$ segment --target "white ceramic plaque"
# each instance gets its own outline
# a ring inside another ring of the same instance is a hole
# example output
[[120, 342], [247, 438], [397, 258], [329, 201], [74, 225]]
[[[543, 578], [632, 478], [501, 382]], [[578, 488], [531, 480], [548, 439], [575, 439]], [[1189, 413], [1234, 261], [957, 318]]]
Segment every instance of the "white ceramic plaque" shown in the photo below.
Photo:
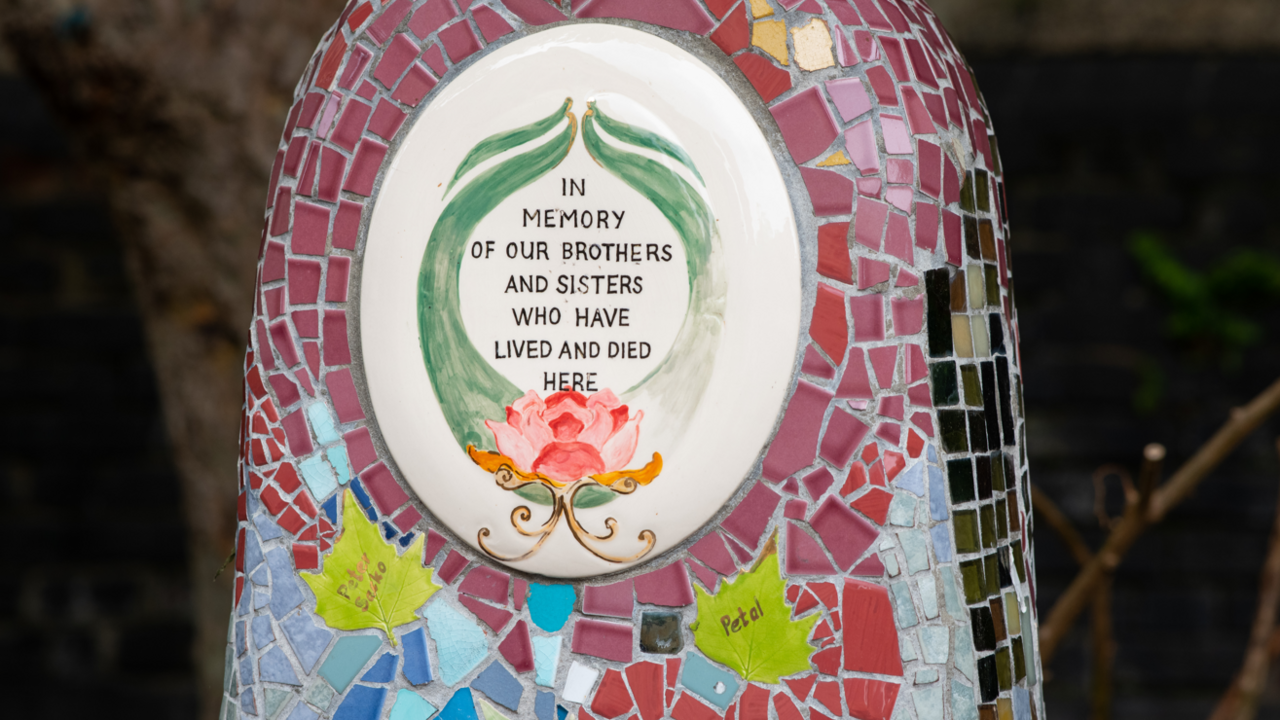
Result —
[[591, 24], [558, 27], [511, 43], [482, 58], [434, 96], [400, 144], [375, 199], [364, 255], [360, 302], [362, 359], [379, 430], [404, 477], [435, 516], [485, 555], [524, 571], [562, 578], [605, 574], [656, 557], [702, 527], [733, 496], [769, 441], [794, 370], [801, 311], [799, 245], [789, 195], [769, 145], [747, 108], [708, 65], [664, 40], [629, 28]]

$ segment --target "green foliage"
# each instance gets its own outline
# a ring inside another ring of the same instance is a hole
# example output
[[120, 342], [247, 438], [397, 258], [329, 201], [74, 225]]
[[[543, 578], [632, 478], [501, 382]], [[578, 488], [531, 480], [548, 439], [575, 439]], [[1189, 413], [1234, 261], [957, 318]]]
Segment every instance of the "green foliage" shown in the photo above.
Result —
[[1265, 311], [1266, 303], [1280, 299], [1280, 260], [1271, 254], [1249, 249], [1236, 250], [1220, 261], [1204, 269], [1194, 269], [1178, 259], [1158, 235], [1140, 232], [1132, 237], [1128, 245], [1146, 280], [1169, 304], [1164, 330], [1169, 338], [1186, 344], [1198, 354], [1218, 355], [1224, 367], [1233, 368], [1240, 364], [1244, 351], [1262, 340], [1262, 328], [1253, 318]]
[[343, 529], [320, 573], [303, 573], [302, 577], [317, 596], [317, 612], [331, 628], [346, 630], [377, 628], [385, 632], [393, 647], [397, 644], [393, 628], [416, 621], [415, 612], [441, 587], [432, 580], [433, 569], [421, 567], [423, 534], [401, 555], [381, 537], [376, 524], [369, 522], [361, 512], [351, 492], [345, 491], [343, 501]]
[[777, 683], [780, 677], [810, 670], [809, 658], [814, 650], [807, 642], [818, 615], [794, 621], [790, 619], [791, 611], [785, 600], [785, 585], [780, 575], [775, 545], [753, 570], [744, 572], [733, 582], [726, 581], [714, 596], [695, 585], [697, 600], [697, 619], [691, 626], [697, 647], [710, 658], [731, 668], [748, 681]]

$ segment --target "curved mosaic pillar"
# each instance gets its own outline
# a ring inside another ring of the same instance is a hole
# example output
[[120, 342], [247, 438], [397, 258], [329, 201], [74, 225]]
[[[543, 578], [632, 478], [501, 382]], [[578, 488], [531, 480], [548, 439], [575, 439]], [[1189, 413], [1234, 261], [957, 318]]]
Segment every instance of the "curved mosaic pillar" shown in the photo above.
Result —
[[352, 0], [315, 54], [298, 89], [272, 171], [246, 377], [235, 607], [229, 631], [224, 716], [298, 720], [530, 718], [1028, 720], [1042, 716], [1024, 430], [1002, 176], [990, 122], [967, 67], [929, 9], [918, 0], [385, 0]]

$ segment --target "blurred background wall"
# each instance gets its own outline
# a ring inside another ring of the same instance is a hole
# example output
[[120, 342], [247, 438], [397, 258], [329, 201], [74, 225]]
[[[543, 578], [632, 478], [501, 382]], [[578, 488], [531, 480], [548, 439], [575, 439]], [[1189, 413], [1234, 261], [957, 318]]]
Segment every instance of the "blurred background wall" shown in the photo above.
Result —
[[[260, 0], [252, 6], [227, 0], [0, 0], [0, 408], [0, 537], [9, 563], [0, 577], [0, 690], [13, 717], [209, 717], [200, 688], [219, 683], [230, 588], [212, 577], [230, 549], [238, 372], [269, 162], [292, 86], [342, 0]], [[1144, 443], [1165, 443], [1171, 472], [1228, 417], [1280, 374], [1280, 223], [1272, 212], [1280, 186], [1280, 3], [1264, 0], [936, 0], [933, 5], [971, 60], [990, 109], [1007, 175], [1013, 230], [1012, 261], [1021, 326], [1033, 478], [1096, 547], [1101, 538], [1092, 475], [1102, 465], [1116, 462], [1135, 474]], [[1257, 600], [1258, 578], [1280, 486], [1279, 419], [1270, 419], [1167, 520], [1141, 538], [1116, 575], [1114, 602], [1116, 650], [1112, 714], [1127, 718], [1206, 718], [1239, 668]], [[1088, 617], [1076, 625], [1047, 671], [1046, 701], [1053, 720], [1092, 717]], [[1046, 523], [1038, 524], [1038, 603], [1042, 616], [1074, 575], [1074, 561]], [[1260, 716], [1280, 717], [1280, 676], [1273, 672]], [[1120, 512], [1120, 490], [1111, 485], [1109, 511]]]

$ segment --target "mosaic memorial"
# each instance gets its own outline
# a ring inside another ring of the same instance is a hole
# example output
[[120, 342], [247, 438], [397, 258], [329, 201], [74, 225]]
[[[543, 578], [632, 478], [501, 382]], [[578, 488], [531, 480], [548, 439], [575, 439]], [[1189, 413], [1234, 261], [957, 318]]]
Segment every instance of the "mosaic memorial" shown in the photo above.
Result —
[[245, 379], [235, 593], [228, 638], [223, 718], [390, 720], [632, 720], [1032, 720], [1042, 716], [1027, 464], [1003, 180], [992, 126], [969, 69], [926, 4], [913, 0], [352, 0], [318, 47], [297, 90], [271, 173]]

